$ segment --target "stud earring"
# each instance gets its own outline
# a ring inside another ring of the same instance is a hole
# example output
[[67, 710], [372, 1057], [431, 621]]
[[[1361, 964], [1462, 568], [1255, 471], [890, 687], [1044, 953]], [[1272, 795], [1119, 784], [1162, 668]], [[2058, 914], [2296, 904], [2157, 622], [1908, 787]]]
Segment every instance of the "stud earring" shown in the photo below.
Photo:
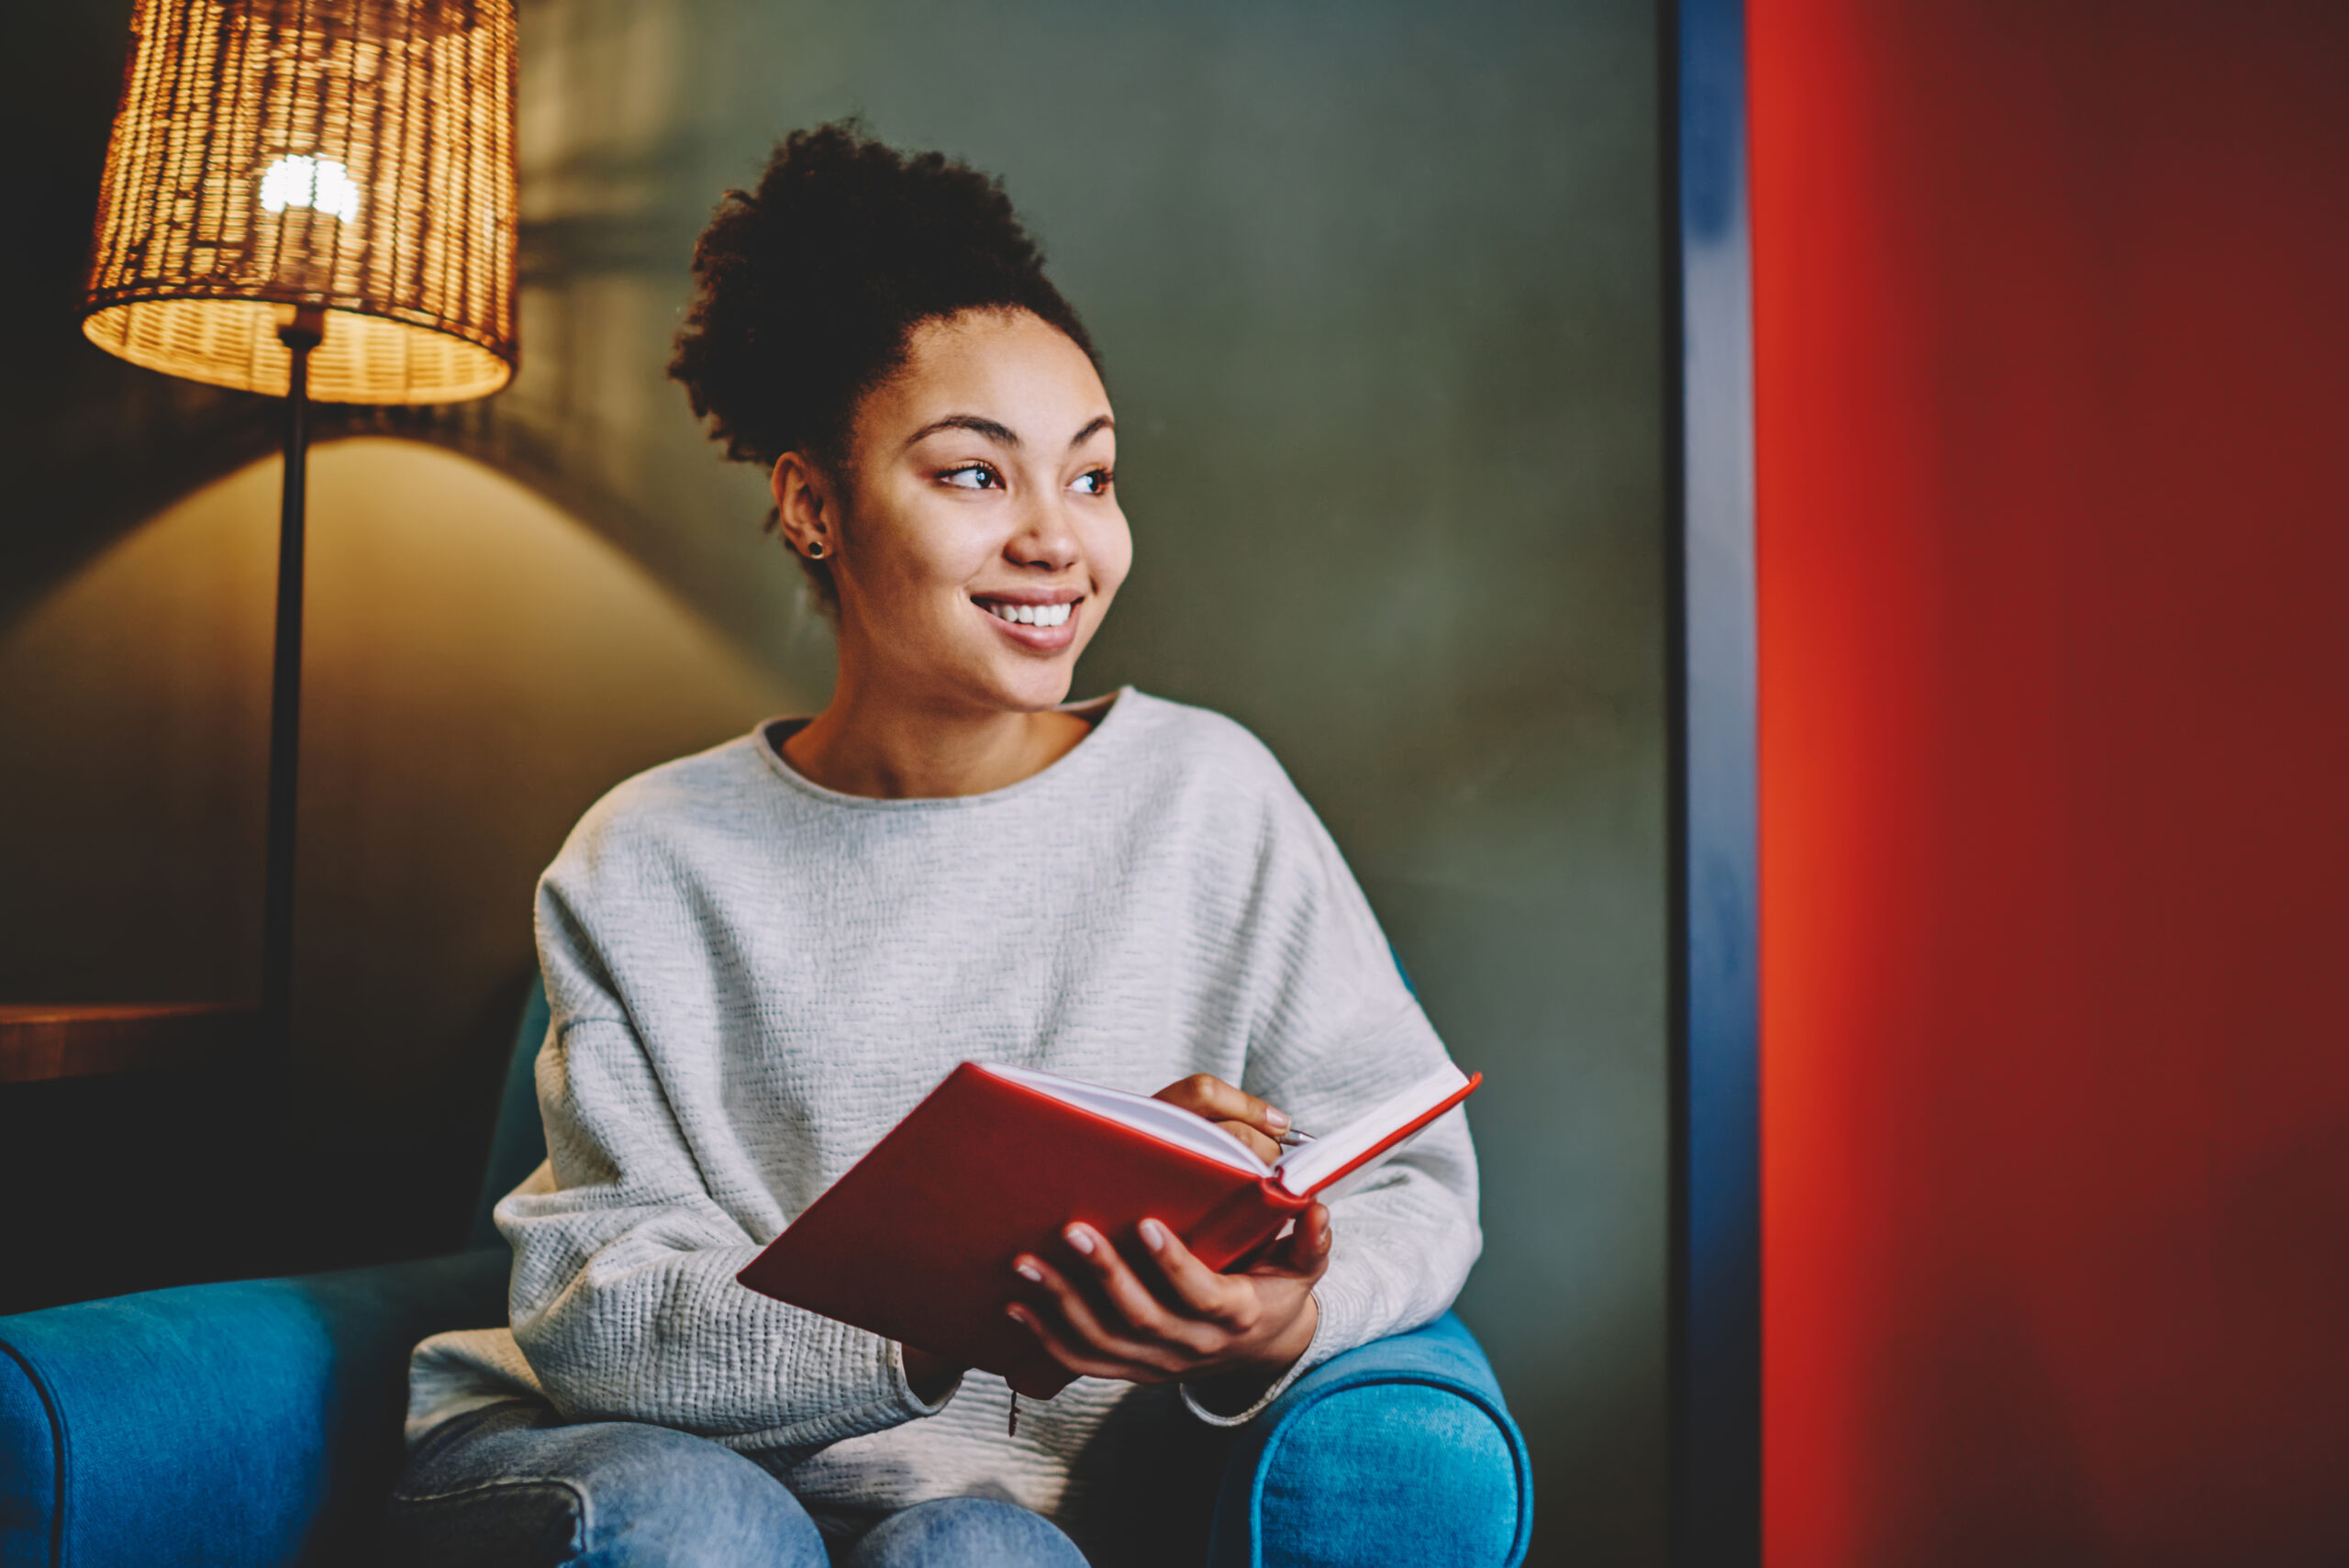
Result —
[[808, 560], [821, 560], [826, 553], [826, 547], [820, 539], [808, 541], [804, 552]]

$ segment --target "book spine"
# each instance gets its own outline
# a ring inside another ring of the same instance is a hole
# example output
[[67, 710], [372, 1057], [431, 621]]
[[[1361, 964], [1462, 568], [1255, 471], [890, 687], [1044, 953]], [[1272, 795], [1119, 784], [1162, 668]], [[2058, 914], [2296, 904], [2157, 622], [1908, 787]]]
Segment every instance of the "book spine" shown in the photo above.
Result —
[[1207, 1266], [1222, 1273], [1272, 1239], [1286, 1222], [1310, 1206], [1314, 1199], [1292, 1194], [1270, 1177], [1239, 1188], [1213, 1209], [1184, 1238], [1186, 1246]]

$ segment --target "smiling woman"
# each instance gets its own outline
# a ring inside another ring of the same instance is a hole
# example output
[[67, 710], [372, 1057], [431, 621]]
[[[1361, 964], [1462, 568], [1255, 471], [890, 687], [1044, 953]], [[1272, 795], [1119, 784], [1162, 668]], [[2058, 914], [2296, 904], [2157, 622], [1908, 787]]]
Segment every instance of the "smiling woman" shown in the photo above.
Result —
[[1130, 573], [1133, 545], [1114, 484], [1116, 422], [1090, 342], [995, 183], [935, 153], [907, 159], [838, 126], [787, 138], [754, 191], [729, 193], [695, 256], [699, 289], [672, 368], [729, 453], [771, 473], [774, 526], [836, 617], [840, 675], [825, 707], [626, 782], [587, 814], [540, 884], [537, 928], [552, 1023], [537, 1068], [549, 1160], [495, 1209], [514, 1255], [510, 1325], [435, 1336], [415, 1352], [407, 1466], [393, 1516], [403, 1561], [533, 1561], [531, 1541], [568, 1540], [571, 1562], [729, 1561], [1052, 1564], [1200, 1561], [1214, 1488], [1185, 1482], [1204, 1428], [1247, 1422], [1312, 1366], [1443, 1314], [1478, 1252], [1475, 1163], [1463, 1112], [1451, 1111], [1384, 1167], [1340, 1184], [1245, 1266], [1217, 1273], [1155, 1218], [1118, 1236], [1074, 1219], [1051, 1252], [1003, 1260], [1002, 1307], [1075, 1381], [1023, 1421], [1004, 1380], [757, 1295], [735, 1275], [966, 1057], [1146, 1093], [1218, 1123], [1270, 1159], [1295, 1123], [1341, 1127], [1449, 1062], [1330, 838], [1264, 748], [1230, 719], [1130, 691], [1071, 704], [1073, 669]]
[[846, 792], [891, 795], [981, 793], [1026, 776], [1076, 745], [1090, 727], [1055, 707], [1067, 697], [1075, 662], [1103, 619], [1131, 562], [1131, 538], [1112, 487], [1115, 433], [1106, 392], [1090, 359], [1063, 331], [1023, 311], [988, 308], [920, 324], [908, 335], [904, 364], [863, 398], [850, 450], [836, 468], [791, 451], [778, 459], [772, 477], [781, 530], [803, 556], [829, 561], [838, 609], [841, 672], [831, 706], [785, 744], [785, 756], [809, 776]]
[[837, 124], [796, 133], [781, 145], [756, 190], [731, 192], [696, 250], [698, 292], [671, 368], [731, 457], [770, 468], [778, 526], [839, 624], [841, 671], [832, 704], [785, 746], [788, 759], [813, 778], [849, 793], [895, 796], [982, 793], [1025, 776], [1074, 747], [1088, 727], [1055, 708], [1130, 562], [1130, 539], [1112, 490], [1115, 426], [1091, 341], [996, 183], [934, 152], [907, 159]]

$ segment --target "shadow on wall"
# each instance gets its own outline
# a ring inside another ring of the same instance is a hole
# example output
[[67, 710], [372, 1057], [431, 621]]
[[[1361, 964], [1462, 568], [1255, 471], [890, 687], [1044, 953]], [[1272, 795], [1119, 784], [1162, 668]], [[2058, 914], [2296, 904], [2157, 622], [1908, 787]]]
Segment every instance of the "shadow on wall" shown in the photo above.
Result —
[[[532, 956], [531, 887], [578, 815], [613, 783], [648, 765], [744, 732], [760, 717], [814, 706], [592, 532], [520, 485], [467, 459], [406, 441], [354, 439], [313, 451], [300, 817], [295, 1106], [298, 1133], [334, 1146], [335, 1257], [378, 1257], [451, 1242], [471, 1194], [498, 1064]], [[249, 997], [256, 988], [278, 473], [273, 459], [197, 491], [126, 536], [0, 630], [0, 754], [16, 757], [0, 820], [0, 996], [15, 999]], [[772, 591], [796, 593], [796, 575], [778, 559]]]

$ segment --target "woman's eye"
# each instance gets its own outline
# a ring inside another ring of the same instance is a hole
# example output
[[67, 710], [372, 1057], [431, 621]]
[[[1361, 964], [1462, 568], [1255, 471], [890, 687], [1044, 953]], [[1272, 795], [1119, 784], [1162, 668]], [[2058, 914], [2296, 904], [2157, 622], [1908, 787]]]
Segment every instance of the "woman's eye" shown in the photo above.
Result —
[[1111, 472], [1105, 468], [1087, 472], [1077, 479], [1073, 486], [1081, 493], [1091, 495], [1101, 495], [1108, 493], [1112, 481]]
[[983, 464], [971, 464], [947, 471], [941, 477], [943, 483], [952, 486], [969, 489], [984, 489], [998, 487], [1000, 483], [998, 477], [992, 469]]

